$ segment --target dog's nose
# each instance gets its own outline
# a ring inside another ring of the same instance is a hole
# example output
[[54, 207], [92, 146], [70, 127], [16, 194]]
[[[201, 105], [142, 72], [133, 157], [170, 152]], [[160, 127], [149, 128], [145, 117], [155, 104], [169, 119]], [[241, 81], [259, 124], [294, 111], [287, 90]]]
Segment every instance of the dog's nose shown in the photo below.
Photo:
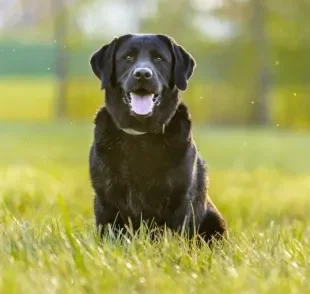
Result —
[[142, 79], [148, 80], [152, 78], [153, 74], [151, 70], [152, 69], [146, 68], [136, 68], [133, 73], [133, 76], [137, 79], [139, 80]]

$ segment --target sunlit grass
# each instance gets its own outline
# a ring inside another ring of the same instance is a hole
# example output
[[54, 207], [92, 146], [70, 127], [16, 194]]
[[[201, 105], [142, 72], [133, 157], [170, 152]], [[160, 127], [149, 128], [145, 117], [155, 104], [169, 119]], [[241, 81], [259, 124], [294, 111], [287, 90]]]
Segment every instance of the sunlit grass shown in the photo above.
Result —
[[231, 237], [211, 251], [205, 246], [200, 247], [168, 232], [160, 239], [151, 242], [145, 228], [130, 238], [120, 238], [107, 234], [101, 242], [94, 232], [92, 206], [92, 193], [88, 177], [87, 156], [92, 137], [92, 129], [90, 125], [68, 123], [39, 125], [31, 124], [1, 124], [0, 185], [0, 293], [308, 293], [310, 274], [310, 169], [308, 155], [310, 148], [309, 134], [280, 133], [274, 130], [250, 130], [196, 129], [195, 134], [199, 148], [209, 163], [210, 171], [210, 191], [212, 198], [227, 220]]

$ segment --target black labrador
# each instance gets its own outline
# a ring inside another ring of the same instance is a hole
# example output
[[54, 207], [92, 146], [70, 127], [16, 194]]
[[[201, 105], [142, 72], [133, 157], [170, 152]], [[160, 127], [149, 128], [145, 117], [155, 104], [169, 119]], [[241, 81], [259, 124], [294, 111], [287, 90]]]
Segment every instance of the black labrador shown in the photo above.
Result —
[[186, 231], [191, 238], [195, 233], [200, 234], [207, 242], [214, 238], [221, 238], [226, 230], [224, 220], [208, 196], [208, 179], [205, 164], [195, 145], [191, 132], [191, 120], [187, 107], [180, 101], [179, 92], [186, 90], [188, 81], [194, 70], [195, 62], [192, 56], [168, 36], [157, 34], [128, 34], [115, 39], [94, 53], [90, 61], [93, 72], [101, 81], [101, 88], [105, 90], [105, 106], [98, 111], [95, 120], [94, 140], [90, 152], [90, 174], [93, 188], [95, 192], [94, 209], [97, 227], [102, 227], [109, 223], [120, 229], [129, 224], [136, 230], [142, 221], [153, 221], [160, 227], [165, 225], [174, 231]]

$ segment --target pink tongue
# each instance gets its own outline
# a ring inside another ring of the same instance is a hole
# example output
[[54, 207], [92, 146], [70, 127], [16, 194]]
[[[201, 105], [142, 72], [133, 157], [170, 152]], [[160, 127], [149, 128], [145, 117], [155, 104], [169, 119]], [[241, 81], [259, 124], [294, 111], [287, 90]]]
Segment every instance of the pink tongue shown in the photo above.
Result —
[[154, 104], [153, 101], [154, 94], [145, 95], [141, 96], [133, 93], [130, 93], [131, 99], [131, 105], [132, 109], [136, 114], [141, 115], [146, 115], [152, 112]]

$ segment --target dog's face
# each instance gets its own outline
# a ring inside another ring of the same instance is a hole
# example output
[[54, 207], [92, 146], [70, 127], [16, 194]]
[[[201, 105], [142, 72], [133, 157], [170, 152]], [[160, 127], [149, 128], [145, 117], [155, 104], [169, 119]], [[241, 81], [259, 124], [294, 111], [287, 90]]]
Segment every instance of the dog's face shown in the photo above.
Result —
[[171, 77], [173, 61], [171, 52], [169, 46], [162, 40], [156, 37], [150, 36], [134, 36], [121, 43], [115, 55], [115, 71], [116, 83], [119, 84], [123, 91], [123, 95], [125, 100], [129, 106], [131, 114], [137, 117], [141, 116], [146, 117], [152, 115], [157, 104], [159, 104], [165, 89], [169, 88]]
[[143, 34], [139, 35], [125, 35], [119, 38], [115, 38], [112, 42], [104, 46], [91, 57], [91, 65], [95, 74], [101, 81], [102, 89], [106, 89], [108, 96], [114, 97], [106, 97], [106, 106], [118, 124], [124, 127], [130, 127], [134, 126], [140, 129], [157, 120], [156, 124], [165, 123], [165, 121], [177, 107], [178, 90], [186, 90], [187, 86], [187, 82], [192, 74], [195, 64], [193, 59], [182, 47], [178, 45], [170, 38], [164, 35]]

